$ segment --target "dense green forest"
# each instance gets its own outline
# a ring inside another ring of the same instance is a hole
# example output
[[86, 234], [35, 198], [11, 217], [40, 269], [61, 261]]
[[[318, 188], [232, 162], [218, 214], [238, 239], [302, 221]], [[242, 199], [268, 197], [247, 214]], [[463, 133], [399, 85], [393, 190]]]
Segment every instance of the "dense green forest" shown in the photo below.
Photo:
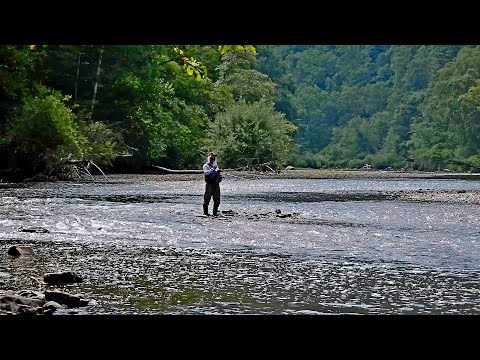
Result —
[[152, 164], [178, 169], [200, 168], [208, 151], [216, 151], [224, 167], [238, 167], [266, 163], [278, 168], [288, 165], [321, 168], [359, 168], [369, 163], [374, 168], [470, 171], [480, 171], [480, 46], [380, 45], [263, 45], [255, 46], [183, 45], [135, 45], [131, 46], [91, 45], [0, 45], [0, 178], [13, 174], [20, 178], [41, 173], [61, 178], [71, 176], [77, 164], [89, 162], [111, 172], [137, 172], [148, 170]]
[[340, 46], [328, 45], [324, 46], [258, 46], [257, 69], [266, 74], [277, 84], [278, 90], [274, 99], [277, 109], [298, 126], [295, 137], [296, 155], [291, 162], [298, 166], [358, 168], [368, 163], [375, 168], [410, 168], [422, 170], [480, 171], [480, 46], [432, 46], [426, 45], [390, 46], [356, 45]]

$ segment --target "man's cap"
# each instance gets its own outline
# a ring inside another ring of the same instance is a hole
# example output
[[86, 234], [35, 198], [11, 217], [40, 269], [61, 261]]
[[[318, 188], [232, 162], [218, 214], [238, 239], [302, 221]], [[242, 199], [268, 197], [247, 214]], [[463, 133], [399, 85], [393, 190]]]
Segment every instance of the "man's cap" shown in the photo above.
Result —
[[210, 156], [208, 157], [213, 156], [217, 157], [216, 153], [212, 152], [210, 152], [209, 155]]

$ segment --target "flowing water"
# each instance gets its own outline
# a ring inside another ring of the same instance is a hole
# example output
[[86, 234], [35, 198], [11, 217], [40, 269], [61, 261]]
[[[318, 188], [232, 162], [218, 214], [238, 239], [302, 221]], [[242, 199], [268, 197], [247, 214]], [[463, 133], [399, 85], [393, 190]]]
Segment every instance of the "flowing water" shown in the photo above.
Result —
[[[0, 288], [34, 288], [30, 276], [41, 278], [45, 272], [73, 270], [85, 278], [82, 283], [61, 286], [65, 291], [82, 293], [95, 301], [78, 312], [85, 314], [480, 314], [480, 205], [401, 201], [384, 195], [392, 191], [480, 190], [480, 182], [463, 180], [402, 179], [313, 180], [291, 179], [223, 180], [221, 210], [228, 211], [218, 218], [201, 216], [204, 185], [201, 181], [155, 181], [153, 177], [141, 176], [130, 180], [90, 183], [56, 183], [0, 184]], [[5, 254], [12, 244], [23, 244], [34, 248], [35, 256], [14, 258]], [[21, 228], [46, 228], [48, 233], [21, 232]]]

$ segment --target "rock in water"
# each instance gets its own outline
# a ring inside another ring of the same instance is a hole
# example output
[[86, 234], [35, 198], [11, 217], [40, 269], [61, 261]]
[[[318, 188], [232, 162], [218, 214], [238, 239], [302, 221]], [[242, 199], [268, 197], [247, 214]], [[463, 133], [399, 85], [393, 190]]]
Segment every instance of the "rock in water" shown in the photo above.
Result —
[[60, 304], [54, 301], [47, 301], [49, 302], [45, 303], [43, 307], [44, 311], [46, 310], [50, 310], [52, 313], [59, 309], [63, 309], [65, 307]]
[[89, 300], [82, 298], [77, 295], [71, 295], [67, 293], [58, 291], [45, 291], [45, 298], [47, 302], [52, 301], [64, 305], [69, 308], [86, 306], [89, 304]]
[[49, 233], [49, 230], [45, 229], [46, 228], [36, 227], [31, 227], [29, 228], [22, 228], [18, 230], [21, 232], [39, 233]]
[[9, 255], [14, 256], [18, 256], [33, 255], [33, 251], [30, 247], [26, 246], [21, 246], [17, 245], [9, 248], [8, 253]]
[[49, 284], [58, 283], [77, 283], [82, 282], [82, 278], [75, 273], [76, 272], [69, 271], [68, 272], [54, 273], [48, 273], [44, 275], [44, 282]]

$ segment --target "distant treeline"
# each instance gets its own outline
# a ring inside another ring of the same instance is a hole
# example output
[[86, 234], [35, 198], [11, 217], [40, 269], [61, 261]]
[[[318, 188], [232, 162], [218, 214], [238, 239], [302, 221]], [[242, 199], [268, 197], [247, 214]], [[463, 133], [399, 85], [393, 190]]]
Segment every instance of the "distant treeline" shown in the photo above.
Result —
[[367, 163], [376, 168], [411, 168], [423, 170], [437, 170], [480, 171], [480, 46], [440, 46], [436, 45], [390, 46], [386, 45], [312, 46], [258, 46], [257, 70], [269, 75], [279, 88], [275, 98], [276, 109], [282, 112], [299, 127], [295, 139], [296, 151], [290, 162], [297, 166], [322, 167], [361, 167]]

